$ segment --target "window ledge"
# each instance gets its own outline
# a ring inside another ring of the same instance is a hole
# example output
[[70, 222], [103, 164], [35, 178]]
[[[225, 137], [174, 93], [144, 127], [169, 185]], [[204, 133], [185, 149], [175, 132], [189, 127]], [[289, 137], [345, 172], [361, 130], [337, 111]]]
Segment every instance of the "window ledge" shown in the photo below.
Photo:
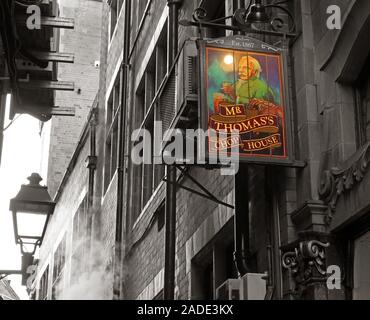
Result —
[[[153, 201], [157, 196], [160, 190], [164, 184], [164, 181], [161, 181], [156, 189], [142, 210], [140, 214], [134, 223], [132, 229], [135, 229], [142, 219], [146, 213], [148, 208], [152, 203]], [[160, 204], [160, 202], [158, 206], [159, 208]], [[153, 213], [154, 215], [154, 212]]]

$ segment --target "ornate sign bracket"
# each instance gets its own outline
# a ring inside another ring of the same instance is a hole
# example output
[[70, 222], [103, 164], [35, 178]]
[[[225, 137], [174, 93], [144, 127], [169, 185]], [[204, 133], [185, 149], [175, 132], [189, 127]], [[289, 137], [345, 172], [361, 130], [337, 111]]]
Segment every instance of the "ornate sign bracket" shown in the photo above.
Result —
[[[215, 19], [208, 19], [209, 15], [206, 9], [202, 7], [199, 7], [195, 9], [192, 16], [193, 20], [183, 20], [179, 21], [180, 25], [187, 26], [195, 26], [199, 28], [219, 28], [232, 31], [259, 34], [289, 38], [295, 38], [297, 37], [295, 20], [293, 14], [283, 5], [292, 1], [290, 0], [280, 1], [273, 4], [263, 5], [261, 0], [254, 0], [253, 5], [251, 0], [249, 0], [248, 5], [244, 8], [240, 8], [235, 10], [234, 14], [228, 16]], [[273, 14], [272, 9], [279, 12], [279, 11], [283, 14]], [[284, 15], [285, 19], [282, 18]]]
[[232, 209], [236, 208], [234, 206], [219, 199], [213, 194], [204, 186], [187, 171], [186, 167], [183, 167], [179, 165], [175, 165], [175, 168], [178, 169], [181, 173], [179, 180], [181, 180], [181, 177], [185, 176], [189, 179], [197, 186], [198, 186], [201, 191], [198, 191], [192, 188], [184, 186], [181, 182], [175, 182], [169, 181], [167, 177], [163, 178], [163, 181], [174, 185], [179, 188], [183, 189], [187, 191], [195, 194], [204, 198], [212, 201], [216, 203], [224, 206], [228, 208]]

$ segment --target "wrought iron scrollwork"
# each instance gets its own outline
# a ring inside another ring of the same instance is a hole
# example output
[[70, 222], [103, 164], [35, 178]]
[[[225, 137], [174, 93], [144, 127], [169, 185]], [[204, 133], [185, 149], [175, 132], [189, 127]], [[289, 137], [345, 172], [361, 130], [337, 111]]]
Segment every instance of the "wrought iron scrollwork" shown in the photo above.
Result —
[[247, 28], [251, 28], [254, 30], [262, 32], [269, 30], [265, 28], [269, 25], [269, 26], [272, 31], [279, 32], [284, 32], [284, 27], [286, 33], [293, 33], [296, 31], [296, 27], [295, 20], [293, 15], [283, 4], [290, 2], [286, 1], [279, 2], [275, 4], [265, 5], [263, 9], [276, 9], [277, 12], [282, 11], [287, 16], [287, 20], [285, 20], [280, 16], [270, 15], [270, 21], [266, 24], [260, 25], [255, 24], [247, 21], [248, 14], [252, 5], [252, 1], [248, 1], [250, 2], [246, 8], [238, 9], [235, 12], [233, 18], [237, 25], [244, 31], [248, 32]]
[[204, 8], [200, 7], [199, 7], [195, 9], [192, 16], [194, 21], [200, 22], [204, 21], [207, 17], [207, 12]]
[[[242, 31], [248, 33], [268, 34], [271, 35], [280, 36], [295, 37], [296, 26], [294, 17], [288, 8], [283, 5], [293, 0], [287, 0], [265, 5], [260, 4], [261, 8], [264, 12], [268, 10], [268, 21], [259, 24], [248, 21], [248, 17], [254, 4], [255, 5], [257, 1], [249, 0], [247, 5], [243, 8], [236, 9], [233, 15], [228, 16], [215, 19], [210, 19], [207, 10], [203, 7], [199, 7], [194, 10], [192, 17], [192, 21], [183, 20], [179, 23], [185, 26], [209, 27], [220, 28], [235, 31]], [[225, 23], [228, 19], [232, 21], [229, 24]], [[278, 14], [282, 12], [282, 16]]]
[[335, 167], [330, 170], [325, 170], [322, 174], [319, 189], [320, 198], [328, 204], [328, 213], [326, 223], [330, 223], [336, 210], [336, 204], [342, 194], [349, 191], [354, 188], [354, 186], [362, 181], [369, 167], [370, 161], [370, 142], [362, 147], [351, 159], [337, 167]]
[[266, 8], [274, 8], [282, 11], [287, 14], [288, 18], [288, 22], [287, 23], [280, 17], [272, 17], [270, 24], [271, 28], [275, 31], [279, 31], [283, 30], [284, 26], [288, 26], [288, 32], [293, 34], [296, 30], [296, 26], [294, 17], [292, 13], [286, 8], [280, 5], [276, 4], [274, 5], [267, 5]]

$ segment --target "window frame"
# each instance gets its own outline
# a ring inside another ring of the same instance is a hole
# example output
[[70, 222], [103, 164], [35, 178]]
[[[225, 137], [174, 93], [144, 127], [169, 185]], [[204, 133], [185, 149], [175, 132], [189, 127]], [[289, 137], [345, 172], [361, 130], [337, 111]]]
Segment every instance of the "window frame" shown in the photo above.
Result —
[[[358, 78], [353, 85], [355, 104], [355, 120], [356, 140], [356, 144], [358, 149], [366, 144], [370, 139], [370, 74], [370, 55], [369, 55]], [[367, 102], [369, 106], [365, 104]]]
[[[109, 10], [109, 19], [108, 30], [109, 42], [111, 42], [116, 32], [119, 19], [124, 6], [123, 5], [123, 4], [125, 0], [108, 0]], [[113, 11], [115, 15], [114, 19], [115, 18], [114, 24], [112, 24], [112, 19]]]
[[106, 103], [105, 135], [104, 138], [104, 173], [103, 190], [103, 194], [105, 194], [109, 188], [109, 186], [114, 177], [116, 170], [117, 172], [118, 156], [118, 152], [119, 120], [119, 115], [121, 111], [121, 101], [122, 89], [121, 72], [118, 72]]
[[[72, 234], [71, 260], [70, 283], [74, 284], [74, 281], [78, 279], [78, 271], [83, 269], [84, 266], [80, 264], [85, 262], [84, 258], [88, 257], [89, 252], [89, 248], [91, 239], [89, 232], [88, 217], [88, 198], [86, 194], [79, 206], [73, 217]], [[76, 261], [81, 262], [77, 266], [77, 268], [75, 267]], [[83, 243], [80, 242], [84, 239]]]
[[[149, 7], [152, 0], [137, 0], [136, 13], [137, 20], [136, 23], [136, 27], [137, 33], [138, 33], [142, 26], [144, 22], [146, 16], [146, 12], [147, 12]], [[145, 1], [144, 5], [140, 2], [144, 2]]]
[[335, 236], [339, 240], [337, 244], [340, 254], [340, 265], [342, 265], [344, 269], [344, 274], [345, 276], [343, 281], [345, 298], [347, 300], [353, 300], [354, 278], [354, 270], [355, 248], [355, 241], [357, 240], [370, 231], [370, 207], [367, 207], [365, 211], [354, 221], [347, 225], [342, 229], [337, 232]]
[[57, 286], [63, 281], [63, 277], [66, 266], [67, 260], [66, 250], [67, 246], [67, 232], [65, 232], [54, 253], [53, 260], [52, 286], [52, 300], [56, 299], [55, 298], [55, 291]]
[[[155, 128], [154, 123], [160, 120], [159, 106], [157, 101], [169, 72], [168, 57], [168, 45], [167, 41], [168, 29], [166, 22], [158, 38], [140, 81], [137, 87], [134, 91], [134, 112], [132, 121], [134, 128], [143, 129], [151, 127], [151, 137], [153, 142], [155, 132]], [[140, 203], [133, 203], [132, 213], [134, 222], [139, 216], [153, 195], [160, 186], [164, 173], [163, 165], [154, 165], [153, 144], [152, 142], [152, 163], [150, 165], [146, 164], [141, 164], [141, 170], [135, 167], [139, 166], [132, 163], [133, 171], [134, 188], [136, 193], [140, 192], [133, 201], [139, 201], [136, 199], [140, 198]], [[145, 184], [145, 170], [149, 165], [151, 168], [151, 185], [150, 190], [143, 191], [148, 188]], [[137, 177], [140, 173], [141, 179]], [[137, 184], [141, 180], [141, 185]], [[136, 136], [134, 140], [138, 140]], [[161, 179], [157, 178], [161, 175]]]
[[47, 300], [48, 296], [49, 280], [49, 264], [45, 269], [40, 279], [39, 284], [38, 300]]

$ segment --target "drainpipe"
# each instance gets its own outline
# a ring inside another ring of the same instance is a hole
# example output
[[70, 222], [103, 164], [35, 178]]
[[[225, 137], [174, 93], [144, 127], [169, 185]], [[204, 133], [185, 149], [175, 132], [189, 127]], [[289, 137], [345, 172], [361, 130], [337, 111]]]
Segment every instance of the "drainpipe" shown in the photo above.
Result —
[[90, 210], [93, 207], [94, 201], [93, 202], [94, 192], [95, 172], [97, 163], [96, 144], [96, 112], [97, 110], [95, 109], [90, 120], [90, 154], [88, 158], [89, 179], [88, 180], [88, 206]]
[[267, 245], [266, 247], [267, 251], [267, 264], [268, 269], [266, 278], [266, 286], [267, 290], [266, 293], [265, 300], [272, 300], [275, 292], [275, 288], [274, 284], [275, 280], [274, 271], [274, 264], [273, 260], [274, 254], [273, 242], [274, 225], [275, 221], [272, 217], [274, 214], [274, 207], [273, 200], [274, 202], [273, 191], [271, 187], [273, 182], [272, 178], [274, 173], [269, 167], [265, 167], [265, 192], [267, 200], [266, 208], [265, 213], [267, 238], [266, 237]]
[[1, 163], [2, 153], [4, 133], [3, 134], [5, 120], [5, 116], [6, 102], [7, 94], [5, 90], [2, 93], [0, 90], [1, 95], [0, 108], [0, 165]]
[[[249, 214], [250, 216], [249, 207], [249, 196], [248, 183], [244, 183], [249, 179], [248, 164], [240, 164], [238, 173], [235, 176], [235, 184], [234, 188], [235, 192], [235, 203], [234, 226], [234, 263], [240, 277], [251, 271], [248, 265], [249, 243]], [[245, 8], [245, 1], [241, 0], [237, 0], [236, 5], [237, 9]], [[238, 31], [237, 34], [243, 34], [243, 31]]]
[[[163, 300], [174, 300], [175, 276], [175, 265], [176, 243], [176, 186], [170, 182], [176, 182], [176, 168], [172, 165], [168, 165], [166, 168], [166, 175], [167, 179], [166, 188], [165, 219], [165, 255], [164, 278]], [[170, 70], [171, 69], [178, 51], [178, 10], [182, 3], [182, 0], [168, 0], [167, 4], [169, 8], [168, 29], [169, 61]]]
[[95, 174], [97, 166], [96, 142], [96, 117], [97, 109], [93, 109], [92, 114], [90, 120], [90, 153], [87, 160], [88, 176], [88, 182], [87, 203], [88, 209], [87, 211], [89, 215], [88, 218], [88, 239], [90, 239], [90, 252], [92, 252], [91, 248], [92, 242], [93, 217], [94, 196]]
[[244, 276], [244, 275], [250, 271], [247, 265], [247, 255], [249, 251], [249, 196], [248, 183], [244, 183], [248, 180], [248, 166], [244, 164], [240, 164], [239, 170], [235, 177], [235, 203], [234, 226], [234, 263], [240, 277]]
[[130, 38], [131, 10], [131, 0], [126, 0], [125, 3], [124, 30], [123, 41], [123, 58], [121, 68], [121, 84], [122, 88], [121, 99], [121, 106], [119, 115], [118, 151], [117, 180], [117, 194], [116, 219], [115, 242], [115, 246], [113, 272], [114, 279], [113, 282], [113, 299], [116, 300], [120, 299], [122, 294], [122, 258], [123, 242], [122, 244], [123, 236], [123, 209], [124, 187], [124, 169], [125, 162], [124, 153], [126, 130], [126, 113], [127, 107], [128, 85], [129, 60]]

